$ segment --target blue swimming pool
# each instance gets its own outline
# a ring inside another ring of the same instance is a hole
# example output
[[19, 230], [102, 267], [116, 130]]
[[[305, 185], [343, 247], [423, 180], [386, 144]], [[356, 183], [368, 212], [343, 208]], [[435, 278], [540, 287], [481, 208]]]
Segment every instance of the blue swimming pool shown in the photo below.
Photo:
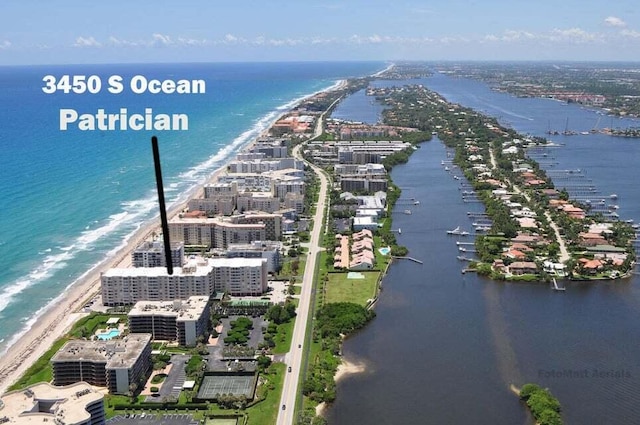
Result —
[[383, 255], [388, 255], [390, 253], [391, 249], [390, 247], [383, 247], [378, 249], [378, 251]]
[[100, 340], [109, 340], [118, 337], [120, 334], [120, 330], [116, 329], [110, 329], [108, 332], [100, 334], [96, 337]]

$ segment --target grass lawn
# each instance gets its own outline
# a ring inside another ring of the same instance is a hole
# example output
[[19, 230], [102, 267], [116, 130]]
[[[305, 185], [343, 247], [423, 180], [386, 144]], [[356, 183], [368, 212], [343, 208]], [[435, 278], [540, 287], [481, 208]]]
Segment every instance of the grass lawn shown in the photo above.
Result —
[[248, 425], [256, 425], [275, 424], [277, 417], [283, 385], [285, 369], [286, 365], [282, 363], [274, 363], [269, 368], [269, 374], [261, 376], [269, 381], [265, 385], [266, 388], [259, 388], [259, 391], [267, 390], [267, 394], [266, 399], [249, 408], [245, 411], [248, 415]]
[[275, 354], [282, 354], [287, 353], [290, 349], [293, 331], [294, 326], [295, 322], [295, 318], [294, 318], [288, 322], [278, 325], [278, 331], [274, 338], [275, 346], [271, 351]]
[[325, 297], [325, 303], [342, 302], [353, 302], [365, 306], [368, 300], [374, 298], [377, 292], [377, 284], [380, 276], [380, 272], [369, 272], [365, 271], [361, 273], [366, 277], [363, 279], [347, 279], [347, 273], [329, 273]]

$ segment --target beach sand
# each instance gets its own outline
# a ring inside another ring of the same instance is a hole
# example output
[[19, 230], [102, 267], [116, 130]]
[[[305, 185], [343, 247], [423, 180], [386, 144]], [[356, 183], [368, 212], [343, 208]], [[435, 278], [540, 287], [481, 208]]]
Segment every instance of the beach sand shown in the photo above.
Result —
[[[361, 362], [359, 363], [352, 362], [343, 357], [342, 358], [342, 362], [338, 367], [334, 377], [335, 382], [337, 383], [341, 380], [351, 375], [356, 374], [362, 373], [366, 371], [366, 364]], [[315, 412], [317, 416], [323, 416], [329, 406], [324, 401], [316, 406]]]
[[[147, 224], [132, 236], [123, 247], [113, 256], [107, 259], [92, 269], [67, 288], [63, 294], [48, 305], [47, 309], [39, 316], [37, 321], [0, 357], [0, 394], [2, 394], [24, 374], [26, 370], [50, 348], [56, 340], [65, 335], [79, 318], [87, 314], [82, 312], [83, 306], [100, 292], [100, 277], [102, 272], [115, 267], [122, 268], [131, 267], [131, 253], [141, 242], [151, 239], [152, 235], [161, 233], [159, 217], [155, 223]], [[319, 93], [343, 89], [348, 84], [347, 80], [341, 80], [327, 90], [322, 90], [300, 99], [297, 103], [274, 119], [265, 131], [244, 146], [241, 151], [249, 150], [261, 137], [265, 137], [273, 124], [287, 114], [301, 102]], [[187, 202], [169, 208], [166, 215], [170, 218], [186, 208]], [[203, 196], [203, 184], [187, 193], [187, 199]], [[226, 163], [207, 178], [207, 183], [215, 181], [220, 174], [226, 172]]]
[[[0, 358], [0, 394], [2, 394], [25, 373], [27, 369], [49, 349], [57, 339], [66, 334], [77, 320], [89, 313], [82, 312], [84, 305], [100, 293], [100, 277], [103, 272], [113, 267], [122, 268], [131, 267], [131, 252], [141, 243], [146, 240], [151, 240], [153, 234], [161, 234], [160, 219], [156, 218], [156, 223], [149, 223], [133, 235], [127, 242], [115, 255], [99, 264], [80, 278], [55, 300], [47, 308], [29, 330], [24, 333]], [[186, 208], [186, 202], [169, 208], [167, 214], [170, 218]], [[213, 181], [226, 170], [226, 164], [214, 172], [209, 178], [209, 182]], [[189, 193], [189, 198], [202, 195], [203, 187], [199, 186]], [[247, 150], [255, 141], [245, 147]]]

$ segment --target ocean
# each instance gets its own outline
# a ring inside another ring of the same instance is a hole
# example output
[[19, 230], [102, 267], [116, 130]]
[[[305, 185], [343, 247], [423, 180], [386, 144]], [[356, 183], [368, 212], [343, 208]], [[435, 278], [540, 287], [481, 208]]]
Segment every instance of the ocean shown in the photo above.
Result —
[[[0, 353], [28, 329], [42, 311], [72, 284], [122, 247], [135, 232], [158, 215], [150, 137], [154, 134], [159, 137], [165, 192], [168, 206], [185, 200], [188, 193], [270, 125], [275, 118], [306, 96], [334, 85], [340, 79], [369, 75], [385, 68], [382, 62], [302, 62], [298, 63], [248, 63], [30, 66], [0, 67], [0, 200], [0, 257], [4, 263], [0, 270]], [[185, 114], [189, 117], [189, 131], [81, 131], [71, 126], [67, 131], [59, 131], [59, 112], [63, 107], [94, 115], [100, 107], [108, 113], [117, 113], [124, 107], [131, 113], [144, 113], [144, 108], [152, 108], [154, 113]], [[105, 90], [110, 75], [120, 75], [126, 80], [135, 75], [158, 80], [203, 79], [206, 84], [206, 94], [135, 94], [128, 90], [113, 95]], [[104, 87], [98, 94], [43, 93], [44, 75], [99, 75]]]

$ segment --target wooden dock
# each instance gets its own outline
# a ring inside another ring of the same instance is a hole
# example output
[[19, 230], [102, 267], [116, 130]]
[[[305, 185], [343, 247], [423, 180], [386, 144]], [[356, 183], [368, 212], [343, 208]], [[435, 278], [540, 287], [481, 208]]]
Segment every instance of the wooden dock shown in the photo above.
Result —
[[553, 289], [556, 291], [564, 291], [567, 289], [563, 286], [559, 286], [554, 276], [553, 281]]
[[392, 258], [397, 259], [404, 259], [408, 260], [421, 264], [423, 264], [423, 261], [417, 259], [412, 257], [406, 256], [395, 256]]

